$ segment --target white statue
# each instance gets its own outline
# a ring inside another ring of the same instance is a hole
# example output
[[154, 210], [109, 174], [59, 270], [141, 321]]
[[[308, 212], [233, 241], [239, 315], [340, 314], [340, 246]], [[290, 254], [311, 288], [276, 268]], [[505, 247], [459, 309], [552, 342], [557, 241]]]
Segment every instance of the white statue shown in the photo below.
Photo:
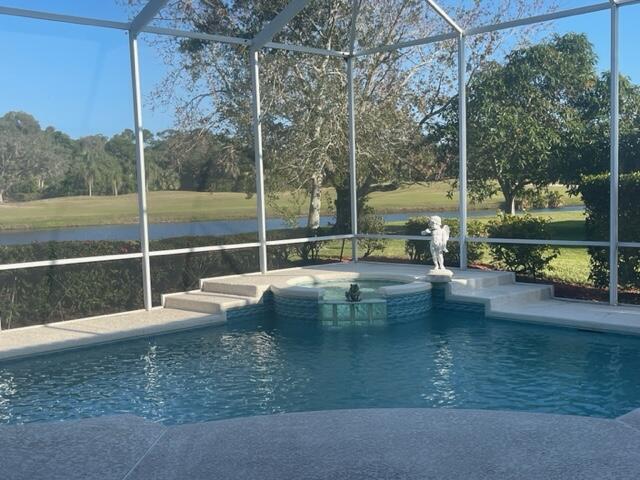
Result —
[[437, 216], [431, 216], [429, 222], [429, 228], [421, 232], [421, 235], [431, 235], [430, 246], [430, 250], [434, 265], [436, 270], [445, 270], [444, 261], [444, 253], [449, 251], [447, 249], [447, 244], [450, 234], [450, 228], [446, 225], [443, 226], [441, 217]]

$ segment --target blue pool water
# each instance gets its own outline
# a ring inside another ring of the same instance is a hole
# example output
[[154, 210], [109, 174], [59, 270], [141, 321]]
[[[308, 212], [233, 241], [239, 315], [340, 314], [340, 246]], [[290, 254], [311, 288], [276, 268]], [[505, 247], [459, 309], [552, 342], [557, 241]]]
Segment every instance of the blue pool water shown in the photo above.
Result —
[[434, 311], [426, 320], [384, 327], [323, 330], [314, 323], [267, 318], [244, 321], [222, 327], [197, 330], [0, 364], [0, 423], [17, 423], [130, 413], [169, 424], [178, 424], [250, 415], [311, 410], [374, 407], [437, 407], [521, 410], [608, 417], [615, 417], [640, 406], [640, 339], [488, 320], [476, 315]]

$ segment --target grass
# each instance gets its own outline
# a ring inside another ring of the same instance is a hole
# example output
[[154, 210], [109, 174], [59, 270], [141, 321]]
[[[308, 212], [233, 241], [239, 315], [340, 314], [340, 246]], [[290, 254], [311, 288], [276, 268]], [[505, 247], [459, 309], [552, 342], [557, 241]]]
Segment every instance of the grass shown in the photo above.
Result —
[[[550, 237], [557, 240], [586, 240], [586, 235], [584, 219], [584, 214], [580, 211], [556, 211], [552, 212], [539, 214], [536, 215], [544, 218], [548, 218], [552, 221], [549, 226]], [[391, 221], [385, 223], [385, 233], [402, 235], [400, 234], [405, 234], [404, 227], [405, 221]], [[496, 217], [492, 215], [474, 217], [470, 220], [478, 220], [485, 223]]]
[[[450, 182], [443, 181], [426, 184], [412, 185], [388, 192], [376, 192], [370, 195], [369, 204], [379, 213], [386, 213], [423, 210], [432, 211], [449, 211], [458, 209], [458, 196], [457, 191], [451, 198], [447, 196], [452, 187]], [[468, 207], [470, 210], [499, 209], [504, 201], [503, 195], [498, 195], [489, 200], [475, 204], [470, 203]], [[581, 205], [582, 203], [579, 198], [567, 195], [565, 187], [560, 186], [552, 186], [549, 190], [561, 192], [564, 205]]]
[[[58, 228], [82, 226], [138, 223], [137, 195], [133, 194], [117, 196], [88, 196], [65, 197], [16, 203], [0, 204], [0, 230], [16, 230]], [[234, 192], [212, 192], [160, 191], [148, 193], [148, 211], [150, 221], [154, 223], [246, 219], [256, 218], [256, 197]], [[434, 211], [457, 210], [457, 197], [448, 198], [447, 193], [450, 189], [449, 182], [436, 182], [431, 184], [406, 186], [390, 192], [376, 192], [370, 196], [369, 204], [380, 213], [406, 212], [419, 210]], [[278, 216], [278, 212], [285, 208], [301, 215], [306, 214], [307, 203], [305, 198], [299, 198], [287, 193], [281, 193], [277, 199], [271, 201], [267, 209], [267, 216]], [[323, 203], [323, 214], [328, 214], [336, 193], [331, 189], [325, 189]], [[476, 209], [497, 209], [502, 201], [500, 196], [486, 202], [469, 206]], [[580, 204], [579, 199], [564, 194], [563, 202], [568, 205]]]
[[[66, 197], [0, 205], [0, 230], [58, 228], [82, 226], [138, 223], [137, 195], [130, 194], [116, 197], [107, 196], [87, 197]], [[150, 221], [154, 223], [167, 222], [180, 222], [256, 218], [256, 198], [233, 192], [205, 192], [163, 191], [148, 193], [148, 209]], [[448, 182], [438, 182], [425, 185], [412, 185], [388, 192], [376, 192], [370, 196], [369, 203], [378, 213], [457, 210], [458, 200], [455, 195], [451, 198], [446, 197], [451, 187]], [[586, 248], [561, 248], [559, 257], [552, 264], [553, 269], [547, 272], [546, 277], [579, 284], [589, 284], [589, 259]], [[551, 229], [552, 239], [585, 240], [584, 219], [582, 212], [559, 211], [543, 215], [552, 218]], [[267, 211], [269, 216], [276, 216], [282, 208], [294, 209], [302, 216], [306, 209], [306, 199], [284, 193], [272, 202]], [[404, 249], [406, 243], [401, 240], [389, 240], [382, 256], [391, 259], [407, 259]], [[480, 204], [470, 205], [471, 209], [498, 209], [502, 201], [501, 196]], [[342, 242], [327, 242], [322, 253], [335, 257], [339, 256]], [[387, 233], [403, 234], [404, 221], [387, 223]], [[335, 197], [335, 192], [326, 188], [323, 203], [325, 215], [330, 213], [327, 209]], [[580, 205], [579, 199], [567, 196], [561, 187], [551, 187], [562, 191], [564, 205]], [[482, 261], [487, 264], [492, 262], [487, 253]], [[482, 221], [488, 221], [492, 216], [476, 217]], [[345, 251], [350, 251], [347, 244]]]
[[[580, 285], [591, 286], [592, 283], [589, 278], [590, 269], [589, 260], [589, 256], [586, 248], [572, 247], [559, 247], [559, 256], [550, 263], [551, 268], [544, 272], [544, 277], [550, 280], [554, 280], [559, 282]], [[385, 249], [383, 253], [377, 252], [373, 254], [376, 260], [384, 260], [382, 259], [408, 261], [408, 257], [405, 252], [405, 240], [388, 240]], [[342, 246], [342, 241], [330, 241], [324, 246], [322, 253], [328, 257], [333, 258], [338, 258], [340, 254]], [[488, 249], [485, 249], [479, 263], [491, 266], [492, 262]], [[350, 257], [350, 245], [347, 241], [345, 244], [345, 257]]]
[[[550, 267], [545, 273], [545, 278], [565, 283], [580, 285], [592, 285], [589, 276], [590, 269], [588, 252], [586, 248], [574, 247], [560, 247], [558, 257], [551, 262]], [[578, 211], [565, 212], [561, 211], [540, 215], [551, 219], [550, 228], [552, 238], [567, 240], [585, 240], [584, 219], [583, 213]], [[375, 256], [382, 258], [408, 261], [405, 251], [405, 240], [388, 240], [383, 253], [375, 252]], [[386, 232], [393, 234], [404, 234], [404, 221], [388, 222]], [[339, 256], [342, 242], [328, 242], [324, 250], [326, 254], [335, 257]], [[493, 263], [488, 249], [485, 249], [479, 263], [489, 265]], [[491, 215], [484, 217], [477, 217], [477, 220], [485, 222], [491, 219]]]

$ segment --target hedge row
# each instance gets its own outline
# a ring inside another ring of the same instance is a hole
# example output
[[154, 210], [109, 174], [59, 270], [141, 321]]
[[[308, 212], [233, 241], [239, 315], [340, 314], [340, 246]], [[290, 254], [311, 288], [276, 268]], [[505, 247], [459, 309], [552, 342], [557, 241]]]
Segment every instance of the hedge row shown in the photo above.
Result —
[[[141, 259], [132, 259], [94, 263], [0, 271], [0, 324], [3, 329], [13, 328], [83, 317], [138, 309], [143, 307]], [[200, 278], [257, 271], [259, 267], [258, 248], [196, 253], [155, 257], [151, 259], [151, 277], [154, 304], [159, 306], [161, 294], [196, 289]], [[52, 242], [0, 247], [0, 262], [4, 264], [37, 260], [78, 257], [139, 252], [139, 243], [122, 241]], [[268, 247], [268, 264], [274, 269], [322, 262], [319, 241], [305, 244]], [[162, 250], [207, 245], [255, 242], [255, 233], [220, 237], [182, 237], [151, 242], [151, 250]], [[297, 236], [306, 236], [306, 232], [288, 231], [269, 232], [269, 239], [291, 238]], [[326, 235], [327, 231], [319, 231], [318, 235]]]
[[[585, 227], [588, 239], [605, 240], [609, 238], [610, 200], [610, 179], [609, 174], [582, 177], [581, 183], [577, 188], [585, 203], [586, 217]], [[640, 216], [637, 202], [640, 197], [640, 172], [621, 175], [619, 179], [618, 221], [619, 237], [621, 241], [640, 241]], [[619, 285], [625, 288], [640, 288], [640, 249], [620, 249], [618, 262], [619, 274]], [[609, 252], [607, 248], [589, 247], [589, 251], [591, 267], [591, 277], [596, 286], [603, 288], [608, 286], [609, 280]]]

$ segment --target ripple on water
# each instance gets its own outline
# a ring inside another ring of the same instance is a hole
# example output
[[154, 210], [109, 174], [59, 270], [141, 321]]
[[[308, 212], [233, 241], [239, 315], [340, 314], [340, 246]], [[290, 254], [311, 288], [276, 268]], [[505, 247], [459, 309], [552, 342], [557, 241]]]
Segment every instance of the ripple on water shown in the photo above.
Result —
[[500, 409], [614, 417], [640, 406], [640, 339], [494, 321], [471, 315], [432, 312], [424, 321], [390, 326], [326, 331], [309, 322], [286, 322], [265, 318], [234, 325], [192, 331], [0, 364], [0, 423], [16, 423], [66, 419], [119, 413], [131, 413], [168, 424], [185, 423], [260, 414], [311, 410], [376, 407], [446, 407]]

